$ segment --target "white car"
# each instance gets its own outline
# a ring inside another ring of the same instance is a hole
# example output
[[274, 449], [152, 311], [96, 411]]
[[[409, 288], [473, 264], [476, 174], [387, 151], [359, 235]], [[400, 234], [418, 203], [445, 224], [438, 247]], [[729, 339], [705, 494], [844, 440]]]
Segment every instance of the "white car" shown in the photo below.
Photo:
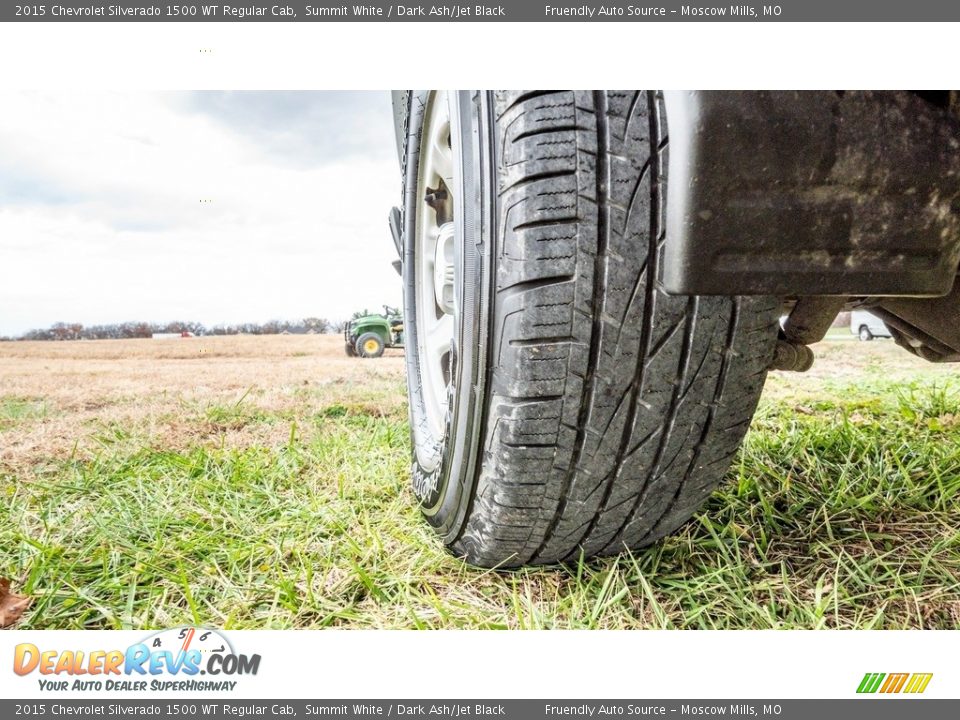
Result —
[[871, 313], [866, 311], [851, 311], [850, 328], [851, 333], [858, 336], [861, 341], [870, 341], [877, 337], [890, 338], [891, 334], [883, 321]]

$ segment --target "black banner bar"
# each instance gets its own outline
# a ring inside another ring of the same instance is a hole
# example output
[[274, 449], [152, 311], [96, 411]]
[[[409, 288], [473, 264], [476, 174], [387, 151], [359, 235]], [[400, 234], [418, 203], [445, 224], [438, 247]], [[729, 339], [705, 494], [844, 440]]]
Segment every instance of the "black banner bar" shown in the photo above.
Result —
[[234, 3], [190, 2], [169, 3], [144, 0], [62, 0], [58, 2], [8, 3], [0, 4], [0, 21], [53, 22], [400, 22], [486, 22], [490, 21], [605, 22], [805, 22], [820, 21], [843, 22], [937, 22], [960, 21], [960, 4], [934, 0], [914, 0], [907, 2], [892, 0], [774, 0], [762, 3], [734, 4], [712, 0], [697, 2], [682, 2], [675, 0], [624, 2], [579, 2], [575, 0], [508, 0], [478, 3], [449, 1], [396, 3], [385, 0], [369, 0], [357, 3], [338, 3], [334, 0], [271, 2], [259, 0], [240, 0]]

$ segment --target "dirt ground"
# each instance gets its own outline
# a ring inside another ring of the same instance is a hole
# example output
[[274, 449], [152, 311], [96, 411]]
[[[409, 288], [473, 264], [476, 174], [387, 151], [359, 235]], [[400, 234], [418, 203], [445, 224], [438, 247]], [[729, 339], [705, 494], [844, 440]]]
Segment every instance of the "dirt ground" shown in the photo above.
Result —
[[[342, 400], [372, 404], [388, 414], [404, 404], [403, 352], [389, 349], [383, 358], [373, 361], [345, 357], [340, 336], [322, 336], [243, 336], [156, 340], [0, 343], [0, 470], [17, 471], [69, 456], [86, 456], [104, 441], [104, 435], [131, 434], [155, 447], [179, 448], [200, 441], [234, 444], [283, 442], [288, 431], [283, 427], [243, 422], [244, 414], [259, 410], [295, 418], [299, 412]], [[886, 339], [864, 343], [840, 335], [816, 346], [817, 361], [809, 373], [772, 373], [765, 392], [768, 398], [813, 396], [827, 385], [870, 380], [906, 380], [917, 375], [952, 374], [954, 366], [933, 366], [906, 353]], [[19, 422], [25, 418], [41, 422]], [[274, 431], [276, 438], [263, 435]]]

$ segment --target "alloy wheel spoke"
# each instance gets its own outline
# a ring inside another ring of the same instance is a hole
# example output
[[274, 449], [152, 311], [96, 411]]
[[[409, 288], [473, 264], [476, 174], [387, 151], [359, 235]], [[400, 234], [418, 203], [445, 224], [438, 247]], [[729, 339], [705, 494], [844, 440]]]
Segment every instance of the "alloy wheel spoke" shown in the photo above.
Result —
[[415, 253], [417, 268], [416, 278], [417, 354], [429, 431], [435, 437], [441, 435], [447, 414], [454, 354], [452, 348], [455, 337], [457, 319], [454, 256], [458, 188], [455, 176], [455, 155], [458, 145], [451, 131], [451, 109], [447, 92], [437, 92], [429, 100], [422, 133], [421, 169], [419, 179], [419, 209]]
[[450, 346], [454, 330], [454, 320], [452, 315], [443, 314], [436, 322], [432, 328], [428, 331], [427, 340], [427, 348], [430, 355], [436, 359], [440, 359], [444, 355], [450, 351]]

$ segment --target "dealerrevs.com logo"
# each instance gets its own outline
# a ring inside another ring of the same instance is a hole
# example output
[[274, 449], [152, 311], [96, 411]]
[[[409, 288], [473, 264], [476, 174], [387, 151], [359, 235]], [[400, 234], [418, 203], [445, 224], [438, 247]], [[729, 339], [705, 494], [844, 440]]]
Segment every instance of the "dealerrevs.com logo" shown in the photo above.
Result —
[[21, 677], [36, 673], [40, 689], [50, 691], [101, 691], [124, 692], [159, 691], [233, 691], [238, 683], [235, 677], [257, 675], [262, 656], [237, 653], [228, 639], [218, 631], [194, 627], [180, 627], [156, 633], [123, 650], [42, 649], [31, 643], [17, 644], [14, 654], [14, 672]]

